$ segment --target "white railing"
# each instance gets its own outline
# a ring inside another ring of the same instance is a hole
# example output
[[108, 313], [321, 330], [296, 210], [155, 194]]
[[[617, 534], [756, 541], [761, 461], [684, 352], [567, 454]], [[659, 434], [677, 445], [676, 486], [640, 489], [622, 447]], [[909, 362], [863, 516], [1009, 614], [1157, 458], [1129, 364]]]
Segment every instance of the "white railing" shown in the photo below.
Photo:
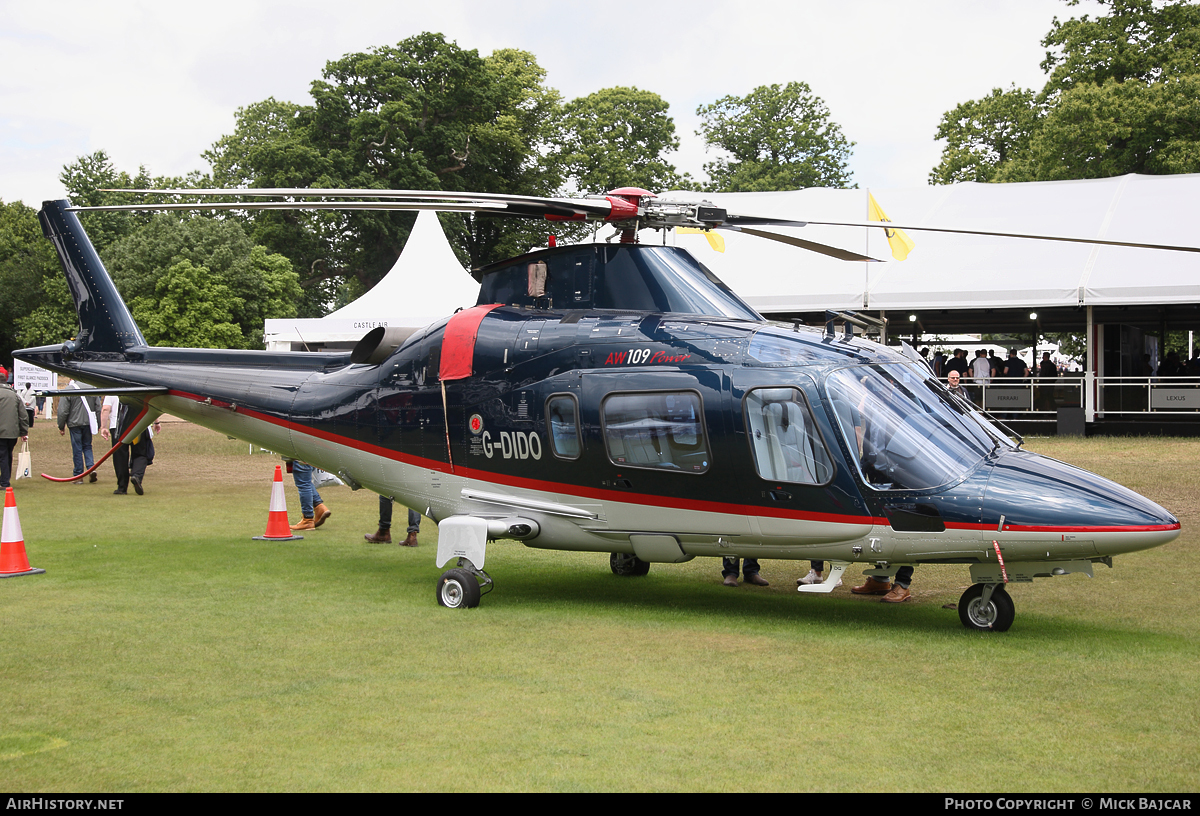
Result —
[[994, 414], [1012, 419], [1053, 422], [1060, 408], [1088, 408], [1088, 420], [1110, 416], [1182, 416], [1200, 414], [1200, 377], [1094, 377], [1076, 374], [1050, 378], [998, 378], [983, 383], [966, 377], [962, 382], [977, 405]]

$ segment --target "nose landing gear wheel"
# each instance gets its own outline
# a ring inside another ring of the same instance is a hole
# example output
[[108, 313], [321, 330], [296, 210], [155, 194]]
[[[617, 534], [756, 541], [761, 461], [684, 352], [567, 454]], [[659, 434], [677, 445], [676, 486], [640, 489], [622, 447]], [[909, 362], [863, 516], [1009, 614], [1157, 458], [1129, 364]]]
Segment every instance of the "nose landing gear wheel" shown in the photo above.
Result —
[[477, 580], [469, 571], [459, 568], [454, 568], [445, 572], [439, 580], [437, 588], [437, 600], [440, 606], [451, 608], [474, 608], [479, 606], [481, 595], [480, 585]]
[[971, 630], [1004, 632], [1010, 628], [1015, 617], [1015, 605], [1003, 586], [996, 586], [987, 602], [983, 602], [984, 584], [974, 584], [964, 592], [958, 604], [959, 619], [965, 627]]

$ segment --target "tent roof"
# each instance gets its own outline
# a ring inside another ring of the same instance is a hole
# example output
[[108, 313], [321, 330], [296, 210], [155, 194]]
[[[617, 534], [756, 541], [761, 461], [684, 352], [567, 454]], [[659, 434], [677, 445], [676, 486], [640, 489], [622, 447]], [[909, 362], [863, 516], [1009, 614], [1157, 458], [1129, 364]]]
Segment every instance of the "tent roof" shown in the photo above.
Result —
[[418, 319], [422, 326], [453, 313], [456, 308], [473, 306], [478, 296], [478, 283], [468, 274], [451, 248], [435, 212], [420, 211], [404, 249], [389, 272], [370, 291], [351, 303], [329, 314], [329, 319], [372, 319], [398, 317]]
[[[913, 231], [909, 233], [916, 246], [904, 262], [893, 261], [881, 230], [811, 226], [799, 229], [773, 229], [884, 259], [883, 263], [843, 262], [762, 239], [725, 231], [726, 253], [714, 253], [700, 234], [675, 237], [761, 313], [809, 312], [825, 309], [946, 309], [1200, 303], [1200, 254]], [[1110, 179], [1009, 184], [964, 183], [932, 187], [861, 190], [812, 189], [766, 193], [703, 194], [733, 213], [804, 219], [866, 220], [868, 191], [894, 222], [960, 228], [1195, 245], [1195, 228], [1189, 211], [1191, 202], [1200, 200], [1200, 174], [1165, 176], [1129, 175]], [[662, 198], [695, 197], [695, 193], [666, 193]]]

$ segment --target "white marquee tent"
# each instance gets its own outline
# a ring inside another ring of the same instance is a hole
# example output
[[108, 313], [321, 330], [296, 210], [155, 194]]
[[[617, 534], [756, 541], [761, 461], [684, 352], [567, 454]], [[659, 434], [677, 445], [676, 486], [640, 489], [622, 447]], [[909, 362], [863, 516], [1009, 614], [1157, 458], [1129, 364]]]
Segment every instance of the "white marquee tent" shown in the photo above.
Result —
[[[760, 312], [773, 313], [850, 309], [988, 308], [1200, 303], [1200, 254], [909, 231], [916, 245], [905, 262], [893, 261], [881, 230], [811, 226], [777, 231], [853, 250], [884, 261], [877, 263], [839, 261], [771, 241], [724, 231], [726, 253], [714, 253], [700, 234], [675, 237]], [[767, 193], [703, 194], [732, 213], [801, 219], [866, 221], [869, 191], [894, 223], [1200, 246], [1190, 204], [1200, 200], [1200, 174], [1167, 176], [1130, 175], [1098, 180], [1004, 184], [966, 183], [918, 188], [854, 190], [813, 189]], [[663, 198], [695, 197], [696, 193], [667, 193]]]

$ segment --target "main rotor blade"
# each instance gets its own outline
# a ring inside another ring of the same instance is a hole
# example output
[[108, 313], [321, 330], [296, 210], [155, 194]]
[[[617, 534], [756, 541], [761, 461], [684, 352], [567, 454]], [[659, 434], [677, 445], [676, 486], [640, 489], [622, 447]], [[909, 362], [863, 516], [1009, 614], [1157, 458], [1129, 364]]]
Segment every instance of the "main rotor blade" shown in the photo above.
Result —
[[730, 227], [724, 228], [801, 248], [841, 260], [850, 261], [880, 262], [881, 260], [839, 248], [786, 235], [747, 227]]
[[1005, 232], [989, 230], [954, 228], [905, 224], [887, 221], [842, 221], [812, 220], [798, 221], [729, 214], [726, 220], [727, 224], [801, 227], [809, 225], [879, 228], [937, 232], [955, 234], [1000, 237], [1124, 247], [1157, 249], [1200, 253], [1200, 247], [1128, 241], [1028, 233]]
[[510, 207], [503, 203], [474, 201], [466, 202], [373, 202], [340, 201], [336, 202], [237, 202], [177, 203], [87, 206], [74, 206], [66, 209], [74, 212], [172, 210], [377, 210], [381, 211], [394, 210], [406, 211], [427, 210], [453, 212], [504, 211]]
[[604, 198], [588, 199], [574, 199], [494, 193], [481, 193], [448, 191], [392, 190], [365, 188], [348, 189], [332, 188], [250, 188], [228, 189], [168, 189], [162, 190], [117, 188], [103, 191], [110, 192], [190, 196], [273, 197], [286, 197], [411, 199], [415, 201], [477, 202], [488, 201], [527, 206], [539, 209], [544, 208], [554, 213], [562, 210], [604, 217], [612, 212], [612, 204]]

